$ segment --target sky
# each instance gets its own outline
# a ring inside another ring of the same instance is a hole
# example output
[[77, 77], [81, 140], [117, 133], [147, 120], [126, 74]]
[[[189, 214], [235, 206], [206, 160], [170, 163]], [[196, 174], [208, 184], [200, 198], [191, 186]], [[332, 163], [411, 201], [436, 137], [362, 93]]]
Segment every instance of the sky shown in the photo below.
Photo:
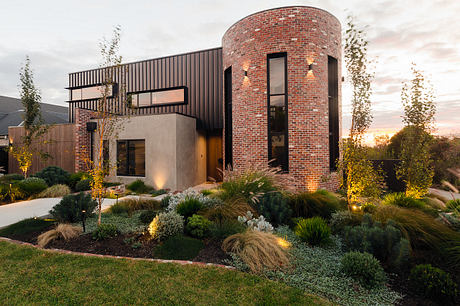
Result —
[[[66, 106], [68, 73], [97, 67], [100, 63], [99, 42], [104, 37], [110, 37], [114, 26], [120, 25], [122, 29], [120, 52], [125, 62], [129, 62], [221, 46], [221, 39], [225, 31], [235, 22], [252, 13], [266, 9], [291, 5], [308, 5], [325, 9], [337, 17], [345, 29], [347, 16], [352, 14], [357, 24], [364, 29], [369, 41], [369, 58], [375, 60], [372, 105], [373, 122], [369, 131], [369, 139], [384, 133], [393, 134], [403, 126], [402, 119], [403, 114], [400, 96], [402, 83], [409, 80], [411, 63], [415, 63], [431, 81], [435, 90], [437, 106], [436, 133], [444, 135], [460, 134], [460, 17], [460, 0], [408, 0], [402, 1], [340, 0], [301, 1], [251, 0], [214, 1], [202, 0], [136, 1], [104, 0], [59, 1], [43, 0], [39, 1], [3, 0], [0, 22], [0, 95], [18, 97], [19, 70], [28, 54], [35, 74], [35, 83], [41, 89], [43, 102]], [[350, 111], [351, 87], [346, 81], [343, 86], [343, 132], [347, 133], [351, 122]], [[347, 79], [346, 70], [341, 73]]]

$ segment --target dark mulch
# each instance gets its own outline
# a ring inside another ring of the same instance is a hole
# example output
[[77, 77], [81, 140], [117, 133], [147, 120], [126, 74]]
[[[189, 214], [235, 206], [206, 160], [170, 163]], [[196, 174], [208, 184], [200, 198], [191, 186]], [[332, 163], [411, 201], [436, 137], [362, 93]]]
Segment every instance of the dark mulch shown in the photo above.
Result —
[[49, 227], [41, 230], [18, 234], [13, 234], [5, 235], [5, 237], [15, 240], [31, 243], [36, 244], [37, 242], [37, 237], [42, 233], [52, 229], [55, 228], [55, 225], [50, 225]]

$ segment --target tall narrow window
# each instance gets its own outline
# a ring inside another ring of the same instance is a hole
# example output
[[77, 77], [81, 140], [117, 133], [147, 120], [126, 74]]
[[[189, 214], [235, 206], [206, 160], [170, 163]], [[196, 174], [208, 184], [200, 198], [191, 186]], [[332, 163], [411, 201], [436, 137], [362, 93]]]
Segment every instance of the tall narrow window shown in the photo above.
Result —
[[278, 53], [276, 54], [269, 54], [267, 66], [268, 71], [267, 75], [268, 93], [268, 156], [272, 166], [280, 166], [284, 171], [288, 171], [288, 139], [287, 102], [287, 53]]
[[334, 171], [338, 168], [336, 163], [339, 156], [339, 121], [338, 98], [338, 63], [336, 59], [328, 55], [328, 76], [329, 116], [329, 143], [330, 165], [330, 170]]
[[230, 67], [225, 70], [224, 75], [224, 84], [225, 106], [225, 162], [224, 167], [233, 166], [232, 130], [232, 67]]

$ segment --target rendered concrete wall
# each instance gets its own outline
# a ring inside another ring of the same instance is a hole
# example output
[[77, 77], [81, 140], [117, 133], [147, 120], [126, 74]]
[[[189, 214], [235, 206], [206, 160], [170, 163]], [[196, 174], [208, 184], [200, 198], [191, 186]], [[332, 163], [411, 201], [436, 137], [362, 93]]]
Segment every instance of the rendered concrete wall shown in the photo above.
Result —
[[[138, 116], [125, 118], [121, 128], [118, 133], [118, 140], [134, 140], [145, 139], [145, 177], [129, 176], [117, 176], [115, 166], [106, 180], [128, 183], [141, 178], [145, 183], [158, 189], [163, 188], [168, 188], [172, 190], [182, 190], [188, 187], [205, 182], [206, 178], [206, 155], [200, 154], [203, 150], [203, 140], [196, 129], [196, 119], [178, 114], [158, 114], [160, 115]], [[111, 140], [109, 147], [109, 155], [112, 165], [116, 165], [117, 151], [116, 140]], [[98, 143], [97, 138], [94, 143]]]

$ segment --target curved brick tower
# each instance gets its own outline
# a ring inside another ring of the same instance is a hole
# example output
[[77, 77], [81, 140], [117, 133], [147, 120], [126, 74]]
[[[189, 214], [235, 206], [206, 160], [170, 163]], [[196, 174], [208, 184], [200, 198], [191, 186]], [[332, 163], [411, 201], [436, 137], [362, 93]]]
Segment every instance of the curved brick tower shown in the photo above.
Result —
[[299, 6], [293, 6], [267, 10], [250, 15], [233, 24], [223, 36], [224, 106], [226, 123], [224, 132], [225, 138], [224, 159], [226, 164], [231, 163], [234, 168], [242, 167], [246, 162], [266, 162], [270, 159], [275, 159], [274, 163], [282, 167], [296, 179], [295, 187], [299, 190], [314, 190], [318, 188], [337, 189], [337, 175], [334, 168], [334, 161], [338, 156], [338, 142], [341, 136], [341, 24], [332, 14], [318, 8]]

